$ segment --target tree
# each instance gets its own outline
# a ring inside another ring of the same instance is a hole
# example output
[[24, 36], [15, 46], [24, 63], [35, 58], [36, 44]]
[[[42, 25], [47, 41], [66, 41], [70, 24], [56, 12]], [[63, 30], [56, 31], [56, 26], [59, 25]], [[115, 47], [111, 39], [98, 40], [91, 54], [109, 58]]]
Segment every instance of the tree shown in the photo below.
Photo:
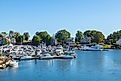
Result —
[[51, 44], [51, 39], [53, 38], [49, 35], [47, 35], [46, 38], [46, 44], [49, 45]]
[[10, 40], [7, 38], [5, 38], [4, 45], [9, 44], [10, 44]]
[[91, 37], [91, 30], [86, 30], [88, 31], [85, 31], [83, 35], [87, 37]]
[[104, 42], [105, 37], [102, 32], [94, 30], [88, 30], [84, 32], [84, 36], [87, 37], [91, 37], [91, 43], [100, 43]]
[[3, 38], [3, 36], [4, 35], [0, 34], [0, 38]]
[[23, 35], [18, 35], [16, 38], [16, 43], [21, 44], [23, 43]]
[[101, 33], [103, 32], [96, 31], [92, 31], [91, 34], [92, 34], [92, 38], [91, 42], [94, 43], [100, 43], [104, 42], [105, 36]]
[[108, 44], [112, 44], [117, 43], [115, 42], [121, 38], [121, 30], [120, 30], [116, 32], [114, 32], [111, 34], [107, 36], [107, 42]]
[[44, 32], [36, 32], [36, 35], [40, 37], [41, 41], [42, 42], [47, 43], [45, 44], [49, 45], [51, 41], [49, 40], [51, 40], [51, 36], [49, 35], [47, 31], [42, 31]]
[[14, 36], [15, 40], [20, 34], [19, 32], [15, 32]]
[[32, 44], [36, 46], [38, 46], [39, 45], [41, 40], [39, 36], [38, 35], [34, 35], [32, 40]]
[[5, 32], [1, 32], [1, 35], [4, 37], [6, 37], [7, 33]]
[[83, 36], [83, 33], [81, 31], [77, 31], [75, 39], [75, 42], [80, 42]]
[[28, 41], [30, 36], [28, 32], [24, 32], [23, 37], [24, 35], [24, 40]]
[[62, 45], [69, 37], [70, 39], [70, 33], [66, 30], [65, 29], [63, 30], [58, 31], [55, 35], [55, 37], [59, 43], [60, 42]]

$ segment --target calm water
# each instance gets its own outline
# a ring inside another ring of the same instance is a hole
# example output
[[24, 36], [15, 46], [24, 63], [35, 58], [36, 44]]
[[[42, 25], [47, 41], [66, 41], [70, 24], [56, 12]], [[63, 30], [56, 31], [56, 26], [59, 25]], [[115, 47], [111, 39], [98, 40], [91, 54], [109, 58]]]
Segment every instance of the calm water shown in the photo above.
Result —
[[23, 61], [19, 62], [19, 67], [17, 68], [8, 68], [0, 71], [0, 81], [36, 81], [121, 81], [121, 52], [120, 50], [116, 50], [104, 51], [103, 52], [99, 51], [82, 51], [84, 52], [77, 50], [76, 53], [78, 54], [78, 58], [77, 59], [67, 60], [63, 60], [57, 59], [59, 60], [53, 59], [55, 60], [40, 60], [34, 61], [36, 60], [30, 61]]

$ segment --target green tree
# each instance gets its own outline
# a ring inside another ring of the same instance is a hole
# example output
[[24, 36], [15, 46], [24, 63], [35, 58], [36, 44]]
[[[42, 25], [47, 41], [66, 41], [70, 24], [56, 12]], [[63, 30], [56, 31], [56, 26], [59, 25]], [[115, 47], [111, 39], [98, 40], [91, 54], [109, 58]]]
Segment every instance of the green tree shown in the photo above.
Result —
[[109, 44], [112, 44], [117, 43], [115, 42], [121, 38], [121, 30], [120, 30], [116, 32], [114, 32], [111, 34], [107, 36], [107, 42], [105, 43]]
[[32, 40], [32, 44], [36, 46], [38, 46], [39, 45], [41, 40], [39, 36], [38, 35], [34, 35]]
[[10, 44], [10, 40], [6, 38], [5, 37], [4, 45]]
[[93, 31], [91, 32], [92, 38], [91, 42], [94, 43], [100, 43], [104, 42], [105, 37], [102, 33], [102, 32], [97, 31]]
[[0, 34], [0, 38], [3, 38], [3, 36], [4, 35]]
[[88, 31], [85, 31], [83, 35], [87, 37], [91, 37], [91, 30], [86, 30]]
[[49, 35], [47, 31], [42, 31], [44, 32], [36, 32], [36, 35], [40, 37], [41, 41], [42, 42], [47, 43], [45, 44], [49, 45], [51, 41], [49, 40], [51, 40], [51, 36]]
[[24, 32], [23, 37], [24, 35], [24, 40], [28, 41], [30, 36], [28, 32]]
[[16, 38], [16, 43], [21, 44], [23, 43], [23, 35], [18, 35]]
[[1, 32], [1, 35], [4, 37], [6, 37], [7, 33], [5, 32]]
[[75, 42], [80, 42], [83, 36], [83, 33], [81, 31], [77, 31], [75, 39]]
[[68, 31], [64, 29], [65, 30], [61, 30], [59, 31], [55, 34], [55, 38], [58, 39], [56, 40], [62, 44], [69, 38], [70, 38], [70, 34], [71, 35]]
[[53, 38], [49, 35], [47, 35], [45, 39], [47, 45], [50, 45], [51, 44], [51, 40]]
[[16, 40], [17, 38], [20, 34], [19, 32], [15, 32], [14, 37]]
[[84, 36], [87, 37], [91, 37], [91, 43], [100, 43], [104, 42], [105, 38], [105, 37], [102, 32], [94, 30], [88, 30], [84, 32]]

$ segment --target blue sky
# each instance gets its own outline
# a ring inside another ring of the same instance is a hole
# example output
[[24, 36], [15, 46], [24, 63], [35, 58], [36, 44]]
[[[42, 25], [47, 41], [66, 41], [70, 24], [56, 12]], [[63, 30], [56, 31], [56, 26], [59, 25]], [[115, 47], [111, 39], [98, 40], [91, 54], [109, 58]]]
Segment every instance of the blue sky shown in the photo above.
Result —
[[42, 31], [46, 30], [47, 31], [52, 35], [61, 29], [66, 29], [71, 32], [72, 36], [75, 36], [76, 31], [78, 30], [83, 31], [91, 29], [95, 29], [103, 32], [106, 36], [114, 31], [120, 30], [121, 28], [121, 0], [0, 0], [0, 31], [4, 31], [9, 32], [7, 31], [12, 30], [17, 31], [22, 33], [27, 31], [31, 33], [30, 34], [32, 37], [34, 35], [36, 31]]

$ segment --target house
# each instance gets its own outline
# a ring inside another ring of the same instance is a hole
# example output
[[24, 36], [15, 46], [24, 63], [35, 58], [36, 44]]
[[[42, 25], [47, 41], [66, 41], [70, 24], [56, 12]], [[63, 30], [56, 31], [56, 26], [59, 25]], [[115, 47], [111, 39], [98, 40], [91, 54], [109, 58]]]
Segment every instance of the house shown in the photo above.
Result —
[[11, 45], [12, 44], [16, 44], [16, 42], [15, 37], [14, 39], [15, 32], [11, 31], [10, 30], [9, 36]]
[[15, 38], [10, 38], [11, 45], [12, 44], [16, 44], [16, 42]]
[[85, 37], [81, 39], [80, 44], [90, 44], [91, 42], [91, 37]]
[[121, 46], [121, 40], [120, 38], [117, 42], [116, 40], [116, 44]]
[[75, 47], [75, 41], [73, 40], [75, 40], [72, 36], [70, 39], [69, 37], [66, 41], [66, 44], [73, 47], [74, 45]]

